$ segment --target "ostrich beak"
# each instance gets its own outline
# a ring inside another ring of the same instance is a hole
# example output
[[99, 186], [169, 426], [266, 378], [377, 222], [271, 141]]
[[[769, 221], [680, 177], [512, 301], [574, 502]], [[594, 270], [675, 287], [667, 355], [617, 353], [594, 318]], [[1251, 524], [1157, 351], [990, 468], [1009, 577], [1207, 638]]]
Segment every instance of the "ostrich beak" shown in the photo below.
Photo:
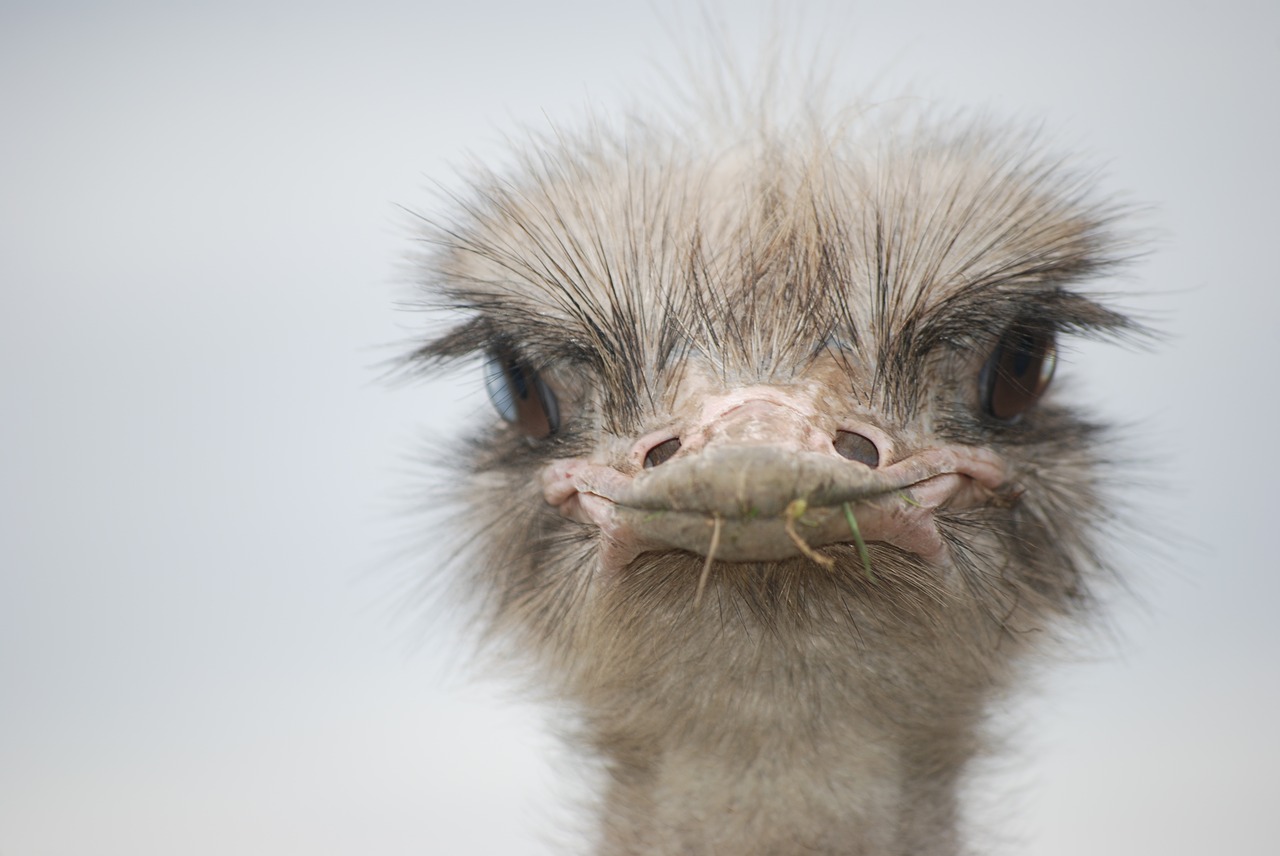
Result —
[[[585, 459], [560, 459], [547, 466], [542, 475], [544, 498], [566, 517], [600, 530], [605, 569], [619, 570], [643, 551], [679, 549], [730, 562], [776, 561], [803, 554], [825, 564], [815, 547], [861, 540], [885, 542], [936, 565], [945, 562], [946, 548], [933, 519], [940, 507], [970, 507], [995, 501], [1008, 480], [1005, 465], [994, 453], [977, 447], [941, 445], [916, 451], [881, 466], [843, 457], [836, 449], [833, 433], [818, 426], [834, 424], [818, 417], [810, 402], [792, 400], [775, 392], [746, 392], [705, 402], [699, 418], [679, 433], [680, 451], [660, 464], [643, 470], [636, 462], [670, 435], [650, 435], [637, 441], [626, 469]], [[867, 438], [887, 460], [892, 456], [892, 439], [870, 424], [841, 422], [839, 431]]]

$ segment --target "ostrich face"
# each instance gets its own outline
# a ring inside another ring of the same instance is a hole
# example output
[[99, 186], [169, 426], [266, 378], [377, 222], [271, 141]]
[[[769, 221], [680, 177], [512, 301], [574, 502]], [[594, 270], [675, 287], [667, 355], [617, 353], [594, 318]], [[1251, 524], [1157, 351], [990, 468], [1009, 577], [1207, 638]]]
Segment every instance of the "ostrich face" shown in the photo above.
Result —
[[417, 352], [427, 360], [481, 353], [501, 421], [476, 436], [460, 499], [467, 525], [485, 537], [474, 564], [498, 625], [526, 640], [580, 691], [657, 681], [674, 666], [714, 683], [734, 680], [734, 663], [759, 673], [771, 650], [821, 671], [864, 668], [886, 686], [923, 671], [991, 675], [1027, 632], [1081, 598], [1098, 519], [1094, 428], [1047, 393], [1059, 339], [1069, 334], [1123, 328], [1127, 321], [1074, 289], [1117, 260], [1106, 211], [1086, 203], [1078, 179], [980, 133], [948, 139], [926, 134], [868, 144], [847, 134], [812, 131], [718, 150], [641, 131], [638, 139], [560, 141], [509, 178], [482, 178], [458, 225], [437, 232], [433, 293], [470, 319]]

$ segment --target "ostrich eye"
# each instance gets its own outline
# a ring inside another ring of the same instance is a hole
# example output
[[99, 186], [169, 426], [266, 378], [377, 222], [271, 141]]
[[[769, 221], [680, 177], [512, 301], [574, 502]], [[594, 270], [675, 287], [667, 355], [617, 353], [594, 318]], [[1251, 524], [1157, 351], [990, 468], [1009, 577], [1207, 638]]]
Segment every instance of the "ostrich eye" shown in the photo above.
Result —
[[485, 384], [489, 397], [502, 418], [515, 426], [522, 434], [534, 439], [543, 439], [553, 434], [559, 429], [559, 413], [557, 401], [552, 391], [532, 368], [509, 351], [497, 351], [490, 354], [485, 374]]
[[1014, 422], [1035, 404], [1047, 389], [1053, 374], [1056, 361], [1056, 348], [1053, 333], [1020, 328], [1008, 330], [1001, 339], [982, 370], [980, 381], [983, 409], [988, 415], [1005, 422]]

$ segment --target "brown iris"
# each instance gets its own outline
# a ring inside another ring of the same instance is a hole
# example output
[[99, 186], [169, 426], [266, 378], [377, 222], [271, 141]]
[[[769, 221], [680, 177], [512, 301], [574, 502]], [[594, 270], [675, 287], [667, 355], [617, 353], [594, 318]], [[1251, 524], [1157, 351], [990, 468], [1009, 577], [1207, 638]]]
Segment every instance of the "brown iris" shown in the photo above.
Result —
[[1056, 362], [1056, 346], [1052, 332], [1018, 326], [1006, 331], [989, 358], [980, 375], [983, 408], [988, 415], [1005, 422], [1014, 422], [1030, 409], [1045, 392], [1051, 380]]
[[547, 438], [559, 429], [559, 408], [555, 395], [536, 371], [514, 353], [507, 350], [491, 352], [484, 382], [490, 399], [501, 416], [526, 436], [535, 439]]

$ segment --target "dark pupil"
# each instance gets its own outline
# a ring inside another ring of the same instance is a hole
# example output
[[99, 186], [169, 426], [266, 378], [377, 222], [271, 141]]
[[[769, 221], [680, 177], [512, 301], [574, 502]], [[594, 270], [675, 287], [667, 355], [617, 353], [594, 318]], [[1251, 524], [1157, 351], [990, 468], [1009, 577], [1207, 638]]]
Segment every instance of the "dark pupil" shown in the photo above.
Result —
[[[1011, 360], [1010, 373], [1012, 377], [1023, 380], [1035, 364], [1039, 363], [1039, 352], [1035, 341], [1024, 335], [1020, 340]], [[1022, 383], [1022, 387], [1026, 388], [1026, 384]]]
[[514, 361], [509, 361], [507, 367], [507, 376], [512, 390], [519, 399], [527, 401], [529, 399], [530, 389], [522, 369], [518, 363]]

